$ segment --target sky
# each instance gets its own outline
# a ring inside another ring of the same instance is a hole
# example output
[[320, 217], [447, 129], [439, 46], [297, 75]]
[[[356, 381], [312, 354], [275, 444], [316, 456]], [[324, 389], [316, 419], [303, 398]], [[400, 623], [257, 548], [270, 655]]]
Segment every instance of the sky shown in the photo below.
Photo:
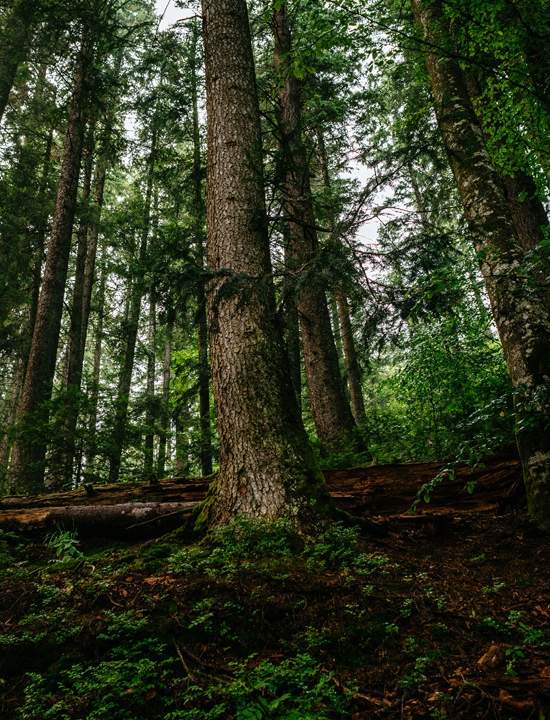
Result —
[[166, 29], [182, 18], [192, 14], [191, 12], [180, 8], [176, 8], [174, 0], [156, 0], [156, 11], [160, 17], [167, 7], [168, 6], [160, 27], [161, 31]]

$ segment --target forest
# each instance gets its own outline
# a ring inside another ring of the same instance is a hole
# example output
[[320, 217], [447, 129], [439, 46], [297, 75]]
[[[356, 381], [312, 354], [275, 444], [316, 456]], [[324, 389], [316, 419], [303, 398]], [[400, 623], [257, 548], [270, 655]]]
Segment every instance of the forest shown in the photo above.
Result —
[[0, 720], [509, 720], [550, 718], [550, 1], [536, 0], [0, 0]]

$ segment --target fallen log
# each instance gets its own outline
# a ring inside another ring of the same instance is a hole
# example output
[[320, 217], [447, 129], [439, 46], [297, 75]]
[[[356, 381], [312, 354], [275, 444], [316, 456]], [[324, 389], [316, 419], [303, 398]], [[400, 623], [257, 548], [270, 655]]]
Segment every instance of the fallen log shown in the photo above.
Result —
[[[417, 515], [406, 514], [422, 484], [434, 478], [444, 466], [437, 463], [418, 463], [378, 466], [325, 472], [327, 485], [337, 507], [352, 516], [362, 517], [376, 530], [392, 524], [413, 526], [449, 523], [444, 517], [427, 517], [496, 511], [507, 494], [521, 481], [521, 470], [518, 458], [495, 458], [476, 468], [458, 466], [450, 478], [434, 489], [431, 504], [419, 506]], [[81, 489], [32, 497], [13, 496], [0, 499], [0, 530], [45, 530], [57, 524], [75, 528], [84, 534], [122, 536], [158, 534], [179, 527], [189, 514], [206, 496], [208, 479], [192, 478], [164, 480], [154, 484], [143, 483], [89, 486]], [[471, 494], [464, 489], [467, 482], [475, 483], [475, 491]]]
[[181, 525], [184, 518], [190, 515], [197, 502], [153, 502], [149, 503], [134, 502], [108, 505], [70, 505], [54, 507], [14, 509], [0, 512], [0, 529], [7, 530], [30, 531], [47, 529], [59, 524], [65, 527], [75, 527], [81, 533], [99, 535], [103, 534], [111, 535], [135, 531], [131, 534], [143, 535], [142, 529], [148, 525], [147, 533], [160, 531], [165, 532]]

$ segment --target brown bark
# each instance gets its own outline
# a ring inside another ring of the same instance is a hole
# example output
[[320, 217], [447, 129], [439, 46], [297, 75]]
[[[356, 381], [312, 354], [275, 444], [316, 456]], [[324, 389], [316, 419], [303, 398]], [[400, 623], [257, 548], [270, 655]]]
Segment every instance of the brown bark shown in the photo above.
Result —
[[145, 420], [146, 428], [146, 433], [144, 447], [144, 478], [149, 481], [154, 481], [155, 477], [154, 468], [154, 458], [155, 414], [154, 410], [155, 396], [156, 360], [156, 293], [154, 288], [151, 288], [149, 294], [149, 322], [148, 333], [147, 366], [146, 403], [146, 416]]
[[151, 145], [148, 162], [148, 168], [144, 206], [144, 214], [138, 261], [138, 271], [130, 286], [130, 290], [128, 319], [125, 323], [125, 349], [122, 364], [120, 369], [111, 442], [110, 455], [109, 478], [110, 482], [116, 482], [119, 478], [121, 459], [126, 436], [126, 429], [129, 399], [142, 299], [145, 289], [143, 274], [146, 260], [151, 219], [151, 209], [153, 193], [153, 185], [157, 143], [157, 130], [154, 118], [153, 123]]
[[[342, 290], [337, 290], [334, 294], [334, 299], [337, 315], [333, 321], [338, 330], [336, 336], [337, 344], [342, 346], [341, 354], [343, 355], [347, 382], [353, 415], [356, 423], [360, 424], [364, 422], [366, 417], [361, 378], [361, 371], [358, 359], [352, 325], [348, 298]], [[322, 131], [318, 130], [317, 135], [321, 167], [325, 189], [330, 192], [332, 188], [326, 148]], [[337, 239], [334, 235], [336, 224], [334, 214], [331, 209], [330, 226], [333, 242]]]
[[[208, 327], [206, 297], [204, 281], [201, 277], [197, 286], [197, 314], [199, 366], [198, 364], [199, 382], [200, 455], [200, 460], [202, 473], [206, 476], [211, 474], [213, 469], [212, 460], [212, 433], [210, 413], [210, 370], [208, 358]], [[204, 235], [205, 213], [202, 184], [200, 133], [198, 106], [198, 97], [196, 69], [197, 59], [197, 47], [199, 28], [195, 25], [193, 29], [193, 50], [191, 60], [191, 82], [193, 114], [193, 220], [197, 262], [200, 268], [204, 268]]]
[[169, 407], [170, 395], [172, 343], [173, 335], [174, 313], [170, 307], [167, 312], [167, 319], [165, 333], [163, 368], [162, 400], [161, 409], [159, 437], [159, 445], [157, 461], [157, 477], [161, 478], [165, 475], [169, 421]]
[[27, 491], [37, 490], [43, 483], [49, 412], [48, 405], [51, 395], [59, 337], [64, 295], [75, 210], [82, 149], [87, 88], [87, 71], [91, 54], [84, 39], [79, 54], [65, 142], [61, 172], [51, 233], [25, 380], [18, 411], [19, 432], [12, 458], [12, 474], [18, 486]]
[[3, 31], [0, 37], [0, 122], [5, 111], [11, 90], [15, 80], [19, 66], [27, 57], [30, 47], [33, 24], [35, 20], [39, 6], [38, 0], [15, 0], [11, 11], [6, 19]]
[[308, 272], [318, 255], [318, 242], [310, 182], [310, 175], [306, 150], [302, 136], [302, 105], [300, 81], [291, 73], [292, 40], [285, 3], [274, 12], [273, 23], [275, 43], [275, 64], [281, 76], [280, 103], [281, 129], [281, 151], [283, 167], [283, 205], [289, 228], [289, 264], [286, 271], [295, 281], [295, 295], [300, 323], [303, 353], [307, 377], [311, 409], [319, 439], [328, 449], [336, 449], [349, 444], [353, 437], [355, 425], [340, 375], [337, 352], [324, 290]]
[[357, 423], [363, 423], [366, 417], [361, 378], [361, 371], [358, 360], [352, 326], [348, 299], [345, 294], [341, 292], [337, 292], [335, 296], [342, 339], [344, 359], [347, 380], [354, 417]]
[[299, 522], [326, 493], [323, 480], [317, 469], [298, 411], [277, 314], [267, 231], [259, 109], [246, 0], [203, 0], [208, 126], [208, 267], [214, 275], [208, 286], [208, 306], [213, 384], [216, 401], [220, 447], [220, 471], [203, 515], [215, 523], [224, 523], [239, 514], [273, 519], [285, 515]]
[[83, 361], [84, 357], [83, 332], [84, 319], [83, 314], [84, 291], [86, 260], [88, 253], [88, 240], [90, 225], [90, 201], [95, 144], [95, 118], [89, 124], [83, 155], [84, 163], [81, 204], [81, 214], [77, 238], [77, 247], [76, 264], [70, 320], [63, 403], [60, 409], [59, 425], [56, 442], [57, 449], [51, 463], [51, 469], [54, 481], [49, 486], [57, 486], [61, 484], [70, 485], [73, 475], [73, 464], [76, 445], [76, 430], [80, 406], [80, 397]]
[[93, 356], [92, 378], [89, 399], [89, 412], [88, 431], [86, 441], [86, 477], [93, 480], [95, 465], [95, 459], [97, 452], [96, 441], [100, 375], [101, 371], [104, 316], [106, 284], [107, 278], [107, 262], [104, 256], [96, 299], [96, 323]]
[[[460, 68], [454, 59], [442, 56], [435, 48], [427, 54], [427, 65], [439, 124], [476, 248], [511, 379], [516, 390], [519, 427], [517, 438], [522, 461], [530, 513], [540, 527], [550, 529], [550, 414], [548, 384], [550, 377], [550, 322], [542, 293], [536, 291], [522, 269], [524, 251], [512, 219], [504, 188], [485, 150], [482, 130], [472, 105]], [[440, 1], [412, 0], [413, 11], [426, 39], [432, 48], [446, 47], [448, 43], [447, 29], [443, 20]]]

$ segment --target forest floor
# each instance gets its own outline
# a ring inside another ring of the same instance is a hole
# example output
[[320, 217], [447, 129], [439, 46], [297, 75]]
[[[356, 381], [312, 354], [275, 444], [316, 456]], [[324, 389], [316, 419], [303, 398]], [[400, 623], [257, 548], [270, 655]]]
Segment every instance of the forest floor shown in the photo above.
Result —
[[270, 527], [240, 521], [205, 542], [192, 541], [180, 530], [145, 540], [79, 538], [71, 531], [56, 529], [49, 536], [0, 530], [0, 717], [4, 720], [217, 720], [321, 720], [330, 718], [465, 719], [550, 718], [550, 547], [547, 539], [533, 530], [523, 511], [510, 511], [502, 497], [520, 475], [517, 461], [497, 461], [473, 473], [464, 469], [432, 494], [431, 503], [412, 516], [406, 513], [419, 487], [438, 471], [434, 465], [390, 466], [328, 473], [330, 489], [342, 508], [369, 514], [385, 531], [375, 536], [343, 525], [332, 525], [304, 543], [284, 522]]

